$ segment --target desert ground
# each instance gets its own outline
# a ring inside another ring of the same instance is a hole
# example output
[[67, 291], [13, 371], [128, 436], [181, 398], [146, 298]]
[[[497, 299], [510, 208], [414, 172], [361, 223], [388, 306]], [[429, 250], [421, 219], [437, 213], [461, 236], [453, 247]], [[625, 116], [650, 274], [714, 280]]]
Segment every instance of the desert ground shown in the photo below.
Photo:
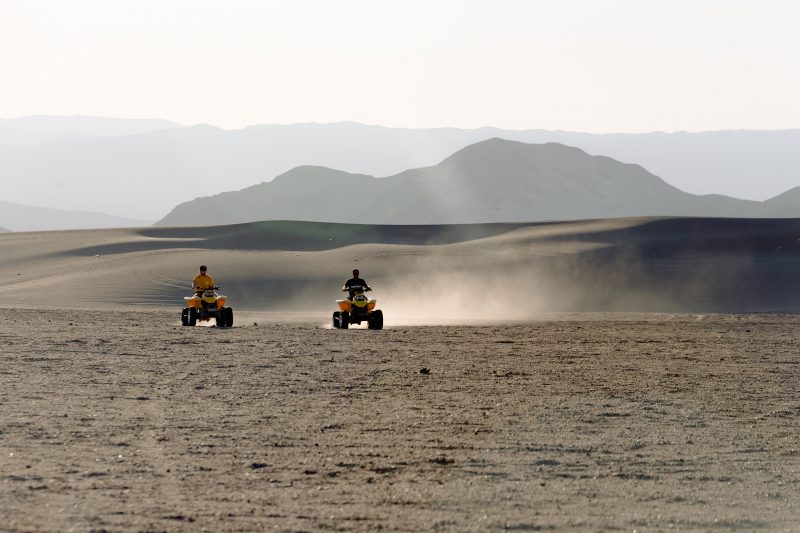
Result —
[[[178, 228], [3, 234], [0, 239], [0, 531], [666, 531], [798, 531], [800, 518], [800, 375], [797, 260], [800, 224], [794, 221], [626, 220], [555, 224], [388, 228], [279, 223], [211, 228]], [[180, 326], [181, 299], [200, 262], [207, 263], [236, 311], [233, 329]], [[353, 266], [362, 269], [387, 317], [384, 331], [331, 329], [330, 316], [339, 287]]]

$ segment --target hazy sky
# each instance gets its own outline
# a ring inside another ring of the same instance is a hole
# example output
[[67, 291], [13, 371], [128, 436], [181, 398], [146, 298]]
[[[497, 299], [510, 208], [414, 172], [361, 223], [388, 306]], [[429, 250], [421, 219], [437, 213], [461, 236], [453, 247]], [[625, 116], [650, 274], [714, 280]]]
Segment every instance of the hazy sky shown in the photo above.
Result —
[[388, 0], [349, 1], [311, 0], [0, 0], [0, 119], [35, 114], [76, 114], [137, 118], [164, 118], [187, 124], [208, 123], [231, 129], [257, 123], [327, 122], [348, 120], [392, 126], [423, 127], [433, 126], [535, 128], [606, 132], [666, 130], [769, 129], [800, 127], [800, 2], [793, 0]]

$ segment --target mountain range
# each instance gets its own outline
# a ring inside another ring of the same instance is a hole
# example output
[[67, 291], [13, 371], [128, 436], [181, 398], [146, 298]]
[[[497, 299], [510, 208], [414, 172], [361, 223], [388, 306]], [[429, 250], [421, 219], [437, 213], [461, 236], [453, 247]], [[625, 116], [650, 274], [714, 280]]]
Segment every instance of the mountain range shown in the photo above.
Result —
[[16, 119], [0, 119], [0, 146], [20, 148], [30, 147], [39, 144], [63, 139], [113, 136], [134, 135], [141, 134], [163, 129], [182, 127], [179, 124], [161, 119], [120, 119], [101, 117], [77, 116], [29, 116]]
[[62, 210], [28, 206], [10, 202], [0, 201], [0, 224], [9, 231], [40, 231], [56, 229], [79, 229], [137, 227], [149, 225], [152, 222], [134, 219], [128, 219], [102, 213], [68, 210]]
[[521, 222], [643, 216], [800, 217], [800, 188], [764, 202], [742, 200], [720, 195], [695, 195], [680, 190], [638, 165], [622, 163], [606, 156], [593, 156], [580, 149], [556, 143], [530, 144], [500, 139], [491, 139], [468, 146], [433, 166], [410, 170], [385, 178], [349, 173], [316, 166], [302, 166], [278, 176], [274, 180], [240, 190], [197, 199], [179, 205], [156, 225], [164, 226], [227, 224], [266, 220], [298, 220], [377, 224], [443, 224], [489, 222]]
[[158, 220], [180, 203], [199, 197], [245, 188], [306, 164], [373, 176], [393, 176], [408, 169], [432, 166], [465, 146], [496, 137], [530, 143], [556, 142], [580, 148], [589, 153], [640, 165], [679, 189], [698, 194], [713, 192], [761, 201], [800, 184], [800, 130], [629, 134], [591, 134], [542, 130], [460, 129], [403, 129], [348, 123], [324, 124], [261, 125], [230, 131], [206, 125], [183, 126], [167, 121], [133, 121], [84, 117], [32, 117], [0, 122], [0, 176], [4, 200], [50, 208], [102, 212], [134, 219]]

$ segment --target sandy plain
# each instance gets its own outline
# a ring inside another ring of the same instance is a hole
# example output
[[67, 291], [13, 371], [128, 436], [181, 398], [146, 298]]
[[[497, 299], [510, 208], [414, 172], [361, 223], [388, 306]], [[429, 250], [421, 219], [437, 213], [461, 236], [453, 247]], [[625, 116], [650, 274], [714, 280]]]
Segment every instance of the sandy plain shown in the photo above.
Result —
[[377, 332], [363, 329], [331, 330], [318, 324], [249, 322], [228, 330], [207, 327], [181, 328], [173, 314], [87, 311], [74, 316], [37, 310], [1, 310], [3, 346], [0, 379], [3, 530], [14, 531], [604, 531], [796, 531], [800, 522], [800, 367], [796, 348], [798, 317], [773, 315], [582, 316], [511, 325], [396, 327]]
[[[0, 505], [0, 531], [782, 531], [797, 531], [800, 525], [800, 365], [797, 346], [798, 315], [785, 313], [710, 313], [715, 306], [729, 311], [784, 309], [796, 298], [799, 225], [794, 221], [740, 222], [681, 220], [628, 220], [554, 225], [442, 229], [344, 228], [351, 241], [324, 245], [335, 236], [328, 225], [251, 225], [240, 227], [7, 234], [0, 237]], [[237, 314], [234, 329], [179, 326], [180, 299], [198, 261], [217, 266]], [[388, 321], [384, 331], [330, 329], [330, 310], [344, 271], [356, 264], [369, 274]], [[420, 278], [437, 285], [433, 295], [413, 284]]]

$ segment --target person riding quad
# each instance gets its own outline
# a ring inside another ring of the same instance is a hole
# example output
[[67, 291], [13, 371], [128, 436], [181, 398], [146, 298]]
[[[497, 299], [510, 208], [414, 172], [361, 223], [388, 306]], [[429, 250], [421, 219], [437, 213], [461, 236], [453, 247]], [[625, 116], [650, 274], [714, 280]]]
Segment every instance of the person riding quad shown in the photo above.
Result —
[[213, 289], [215, 287], [215, 283], [212, 277], [207, 274], [207, 269], [206, 265], [201, 265], [199, 274], [193, 279], [192, 284], [192, 288], [196, 296], [197, 295], [207, 290]]
[[361, 286], [365, 292], [373, 289], [367, 285], [366, 281], [360, 278], [358, 269], [352, 270], [353, 278], [347, 280], [344, 285], [342, 289], [343, 292], [348, 292], [349, 294], [348, 299], [352, 300], [355, 295], [355, 291], [351, 290], [351, 287], [356, 286]]

